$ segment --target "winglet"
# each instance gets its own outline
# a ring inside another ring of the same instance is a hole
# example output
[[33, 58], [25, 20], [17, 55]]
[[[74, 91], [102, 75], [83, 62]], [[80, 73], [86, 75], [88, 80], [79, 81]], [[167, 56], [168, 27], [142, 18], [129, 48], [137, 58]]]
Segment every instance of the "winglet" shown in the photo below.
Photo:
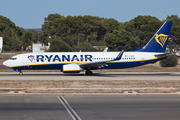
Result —
[[109, 47], [106, 47], [103, 52], [107, 52], [108, 48]]
[[122, 50], [114, 60], [120, 60], [124, 52], [125, 48], [122, 49]]

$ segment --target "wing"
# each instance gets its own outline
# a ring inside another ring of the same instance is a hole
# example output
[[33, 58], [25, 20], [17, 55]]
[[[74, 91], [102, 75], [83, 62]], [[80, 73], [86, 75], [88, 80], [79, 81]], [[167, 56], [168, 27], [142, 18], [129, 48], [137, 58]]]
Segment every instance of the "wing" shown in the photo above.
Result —
[[109, 60], [101, 61], [91, 62], [79, 64], [80, 67], [83, 68], [90, 68], [88, 67], [95, 68], [105, 66], [106, 66], [106, 63], [111, 61], [120, 60], [123, 54], [125, 49], [123, 49], [114, 60]]

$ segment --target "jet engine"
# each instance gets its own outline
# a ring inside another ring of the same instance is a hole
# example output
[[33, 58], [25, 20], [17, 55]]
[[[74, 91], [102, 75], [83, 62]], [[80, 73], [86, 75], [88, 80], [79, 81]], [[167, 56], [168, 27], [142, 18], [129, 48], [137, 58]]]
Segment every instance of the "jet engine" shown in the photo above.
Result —
[[82, 72], [82, 68], [77, 64], [66, 64], [68, 65], [63, 65], [63, 73], [79, 73], [81, 70]]

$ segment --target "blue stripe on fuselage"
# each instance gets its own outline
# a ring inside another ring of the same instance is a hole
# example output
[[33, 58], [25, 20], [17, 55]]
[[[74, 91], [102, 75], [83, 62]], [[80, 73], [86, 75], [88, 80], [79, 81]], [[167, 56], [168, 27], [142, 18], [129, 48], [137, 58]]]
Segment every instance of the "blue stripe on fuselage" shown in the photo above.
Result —
[[[145, 61], [136, 61], [138, 62], [134, 61], [123, 62], [105, 63], [108, 65], [101, 68], [103, 69], [116, 69], [127, 68], [139, 66], [144, 65], [150, 63], [154, 63], [162, 59], [163, 59], [165, 58], [160, 58], [158, 59], [151, 60]], [[48, 69], [62, 69], [63, 65], [66, 65], [62, 63], [64, 62], [61, 63], [63, 64], [56, 63], [58, 64], [41, 64], [37, 65], [39, 64], [33, 65], [22, 66], [10, 67], [14, 69], [29, 70], [36, 70], [41, 69], [39, 70]], [[98, 69], [96, 68], [91, 68], [94, 69]]]

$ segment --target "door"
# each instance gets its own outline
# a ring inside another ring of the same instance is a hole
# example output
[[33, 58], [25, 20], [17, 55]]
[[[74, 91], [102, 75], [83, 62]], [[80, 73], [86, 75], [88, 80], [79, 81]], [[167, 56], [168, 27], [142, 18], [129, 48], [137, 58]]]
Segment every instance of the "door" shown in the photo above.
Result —
[[27, 56], [25, 55], [23, 55], [23, 64], [27, 64]]
[[144, 54], [141, 54], [141, 63], [142, 63], [146, 62], [144, 60]]

